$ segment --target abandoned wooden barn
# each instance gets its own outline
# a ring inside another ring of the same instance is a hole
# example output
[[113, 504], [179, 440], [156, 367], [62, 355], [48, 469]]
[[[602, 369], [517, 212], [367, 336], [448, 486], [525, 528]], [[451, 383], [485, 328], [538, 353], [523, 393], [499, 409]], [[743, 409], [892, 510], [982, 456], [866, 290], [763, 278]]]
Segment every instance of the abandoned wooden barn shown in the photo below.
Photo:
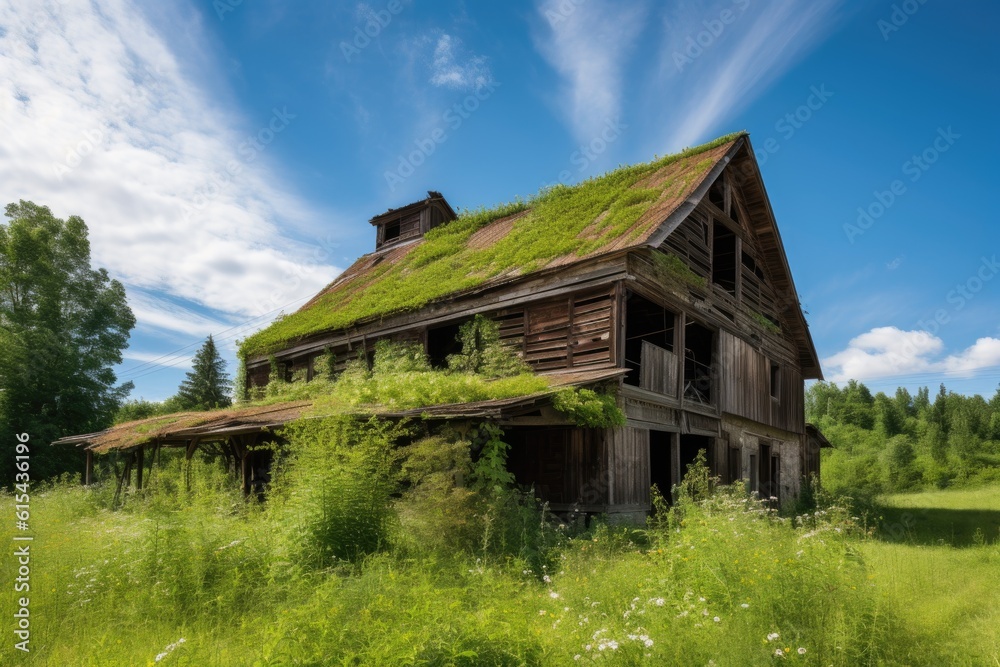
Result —
[[[372, 353], [377, 340], [418, 341], [438, 366], [454, 351], [458, 327], [479, 313], [499, 323], [502, 341], [518, 352], [536, 373], [550, 375], [563, 385], [594, 387], [613, 392], [628, 421], [624, 426], [604, 429], [579, 428], [549, 406], [546, 397], [418, 411], [426, 419], [497, 422], [511, 445], [509, 466], [520, 484], [531, 485], [553, 510], [606, 513], [619, 520], [635, 520], [649, 512], [653, 484], [667, 494], [701, 449], [714, 472], [725, 481], [744, 480], [762, 496], [783, 499], [798, 494], [806, 477], [818, 474], [817, 437], [806, 432], [803, 398], [803, 380], [823, 377], [749, 137], [742, 132], [646, 165], [624, 168], [575, 187], [560, 187], [525, 205], [458, 216], [440, 193], [372, 218], [376, 246], [303, 307], [252, 338], [244, 346], [248, 386], [266, 385], [274, 363], [286, 377], [314, 377], [320, 357], [331, 352], [341, 361]], [[213, 439], [209, 428], [162, 437], [191, 448]], [[218, 425], [219, 434], [261, 432], [261, 425], [236, 421]], [[254, 484], [252, 463], [243, 486]], [[92, 443], [84, 436], [66, 444]]]

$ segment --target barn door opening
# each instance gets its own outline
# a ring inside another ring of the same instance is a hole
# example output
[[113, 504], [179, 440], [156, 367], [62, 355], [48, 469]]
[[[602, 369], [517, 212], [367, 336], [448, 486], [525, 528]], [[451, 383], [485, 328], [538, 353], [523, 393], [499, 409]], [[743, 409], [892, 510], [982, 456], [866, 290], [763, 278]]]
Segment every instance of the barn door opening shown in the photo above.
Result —
[[699, 451], [705, 450], [705, 459], [710, 471], [714, 471], [713, 450], [714, 439], [707, 436], [688, 434], [682, 434], [680, 437], [680, 475], [682, 479], [688, 472], [688, 468], [694, 461]]
[[673, 435], [668, 432], [651, 430], [649, 438], [650, 456], [650, 486], [655, 487], [658, 491], [669, 503], [672, 499], [673, 472], [671, 462], [671, 443]]

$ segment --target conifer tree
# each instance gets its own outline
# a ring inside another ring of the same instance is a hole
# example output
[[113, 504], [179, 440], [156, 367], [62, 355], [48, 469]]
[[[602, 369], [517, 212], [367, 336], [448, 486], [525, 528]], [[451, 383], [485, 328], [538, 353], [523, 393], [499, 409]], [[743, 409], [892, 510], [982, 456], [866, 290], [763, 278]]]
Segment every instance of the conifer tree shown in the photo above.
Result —
[[205, 410], [228, 407], [233, 403], [230, 394], [232, 384], [226, 371], [226, 364], [219, 353], [211, 334], [194, 357], [192, 370], [188, 372], [185, 379], [181, 384], [176, 397], [183, 410]]

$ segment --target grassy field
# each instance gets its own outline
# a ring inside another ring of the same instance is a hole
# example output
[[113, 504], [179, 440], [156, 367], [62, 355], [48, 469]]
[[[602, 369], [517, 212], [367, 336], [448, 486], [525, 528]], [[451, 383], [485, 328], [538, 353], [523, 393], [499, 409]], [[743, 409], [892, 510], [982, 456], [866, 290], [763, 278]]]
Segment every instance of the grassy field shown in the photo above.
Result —
[[[302, 536], [288, 511], [296, 504], [279, 498], [265, 507], [246, 506], [222, 478], [202, 469], [189, 496], [178, 487], [179, 471], [166, 468], [144, 497], [130, 497], [124, 509], [109, 510], [109, 488], [60, 487], [34, 495], [31, 575], [32, 653], [14, 652], [10, 637], [0, 651], [2, 665], [579, 665], [1000, 665], [1000, 550], [995, 525], [1000, 487], [887, 497], [881, 532], [868, 535], [838, 508], [783, 519], [733, 490], [703, 501], [686, 501], [672, 518], [642, 530], [542, 528], [525, 508], [504, 510], [522, 517], [505, 546], [485, 546], [502, 524], [479, 511], [466, 511], [452, 489], [437, 497], [409, 498], [405, 512], [396, 504], [386, 543], [366, 555], [316, 566], [302, 565]], [[15, 595], [0, 595], [0, 617], [13, 618]], [[4, 581], [13, 579], [13, 558], [0, 561]], [[15, 531], [4, 523], [0, 538], [10, 545]]]
[[888, 496], [882, 500], [885, 506], [877, 538], [865, 541], [861, 548], [871, 577], [881, 595], [890, 600], [908, 631], [936, 654], [952, 657], [949, 664], [976, 665], [1000, 665], [1000, 485], [988, 487], [921, 492]]

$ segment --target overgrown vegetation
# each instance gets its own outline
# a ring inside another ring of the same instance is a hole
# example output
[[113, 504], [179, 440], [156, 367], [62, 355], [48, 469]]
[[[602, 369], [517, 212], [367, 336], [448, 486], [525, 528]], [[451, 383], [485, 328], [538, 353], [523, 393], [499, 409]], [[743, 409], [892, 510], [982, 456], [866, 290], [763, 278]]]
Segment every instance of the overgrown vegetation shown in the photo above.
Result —
[[[131, 665], [419, 664], [424, 665], [703, 665], [710, 664], [897, 665], [987, 664], [999, 641], [995, 611], [981, 603], [1000, 592], [990, 570], [1000, 564], [998, 547], [988, 542], [959, 554], [938, 546], [925, 553], [899, 553], [904, 546], [868, 539], [843, 509], [828, 505], [808, 515], [782, 518], [737, 488], [710, 486], [706, 468], [691, 469], [675, 506], [643, 530], [610, 527], [597, 520], [589, 528], [564, 526], [509, 482], [501, 433], [494, 428], [431, 434], [400, 450], [391, 445], [409, 426], [334, 420], [306, 420], [288, 430], [297, 452], [276, 474], [267, 506], [244, 502], [228, 474], [214, 460], [196, 459], [185, 476], [183, 456], [168, 456], [142, 493], [130, 493], [122, 510], [110, 511], [111, 484], [88, 488], [65, 484], [37, 491], [33, 499], [34, 549], [45, 556], [32, 571], [32, 652], [20, 657], [20, 664]], [[13, 615], [14, 595], [0, 596], [0, 614]], [[961, 616], [936, 614], [942, 596]], [[934, 557], [941, 567], [913, 569], [925, 557]], [[14, 528], [8, 521], [0, 527], [0, 539], [11, 540]], [[948, 567], [960, 557], [968, 572]]]
[[[739, 134], [724, 136], [710, 143], [647, 163], [624, 167], [573, 186], [557, 186], [539, 193], [529, 201], [517, 201], [492, 208], [462, 213], [457, 220], [429, 231], [422, 242], [414, 245], [393, 260], [381, 262], [359, 276], [336, 282], [309, 307], [283, 318], [243, 341], [240, 353], [246, 357], [265, 354], [290, 341], [318, 331], [344, 328], [365, 318], [419, 308], [437, 298], [481, 284], [500, 275], [524, 274], [539, 269], [560, 256], [585, 257], [615, 239], [635, 240], [660, 220], [652, 217], [637, 225], [645, 212], [659, 199], [682, 197], [712, 164], [712, 160], [698, 159], [701, 154], [735, 139]], [[484, 246], [468, 243], [473, 234], [492, 222], [519, 213], [524, 214], [514, 220], [509, 231], [495, 242]], [[643, 180], [668, 165], [673, 165], [668, 178]]]
[[651, 251], [651, 256], [655, 273], [658, 280], [663, 282], [678, 283], [691, 287], [705, 289], [707, 280], [697, 274], [680, 258], [673, 254], [657, 251]]
[[817, 424], [834, 447], [823, 452], [822, 473], [824, 486], [832, 492], [871, 497], [881, 493], [933, 487], [940, 488], [1000, 481], [1000, 390], [988, 401], [978, 395], [969, 397], [947, 391], [943, 384], [932, 402], [928, 388], [921, 388], [915, 397], [902, 387], [891, 397], [879, 391], [874, 396], [864, 384], [852, 380], [843, 387], [823, 382], [812, 385], [806, 393], [807, 419]]

